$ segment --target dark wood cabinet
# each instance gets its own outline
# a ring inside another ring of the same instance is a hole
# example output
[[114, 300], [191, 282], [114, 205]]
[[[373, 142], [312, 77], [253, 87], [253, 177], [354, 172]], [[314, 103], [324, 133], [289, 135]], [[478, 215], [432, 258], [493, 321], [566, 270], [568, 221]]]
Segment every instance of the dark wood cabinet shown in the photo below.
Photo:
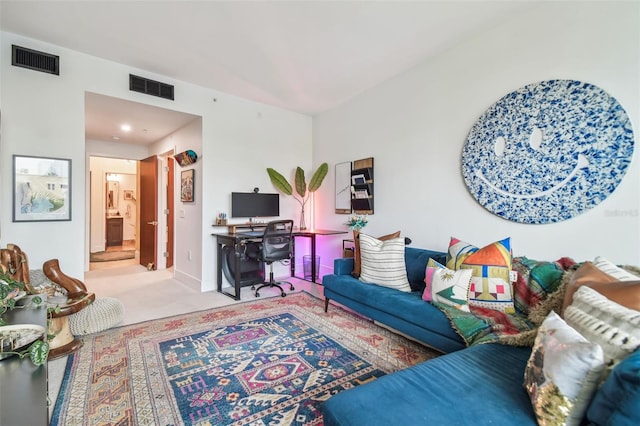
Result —
[[106, 246], [117, 246], [122, 245], [123, 241], [123, 217], [108, 217], [106, 224]]
[[[47, 369], [47, 364], [39, 366], [34, 365], [28, 357], [20, 359], [17, 355], [0, 361], [0, 425], [49, 425], [47, 399], [48, 390]], [[10, 324], [37, 324], [47, 328], [47, 313], [46, 308], [43, 303], [40, 307], [34, 308], [15, 309], [4, 314], [4, 319]]]

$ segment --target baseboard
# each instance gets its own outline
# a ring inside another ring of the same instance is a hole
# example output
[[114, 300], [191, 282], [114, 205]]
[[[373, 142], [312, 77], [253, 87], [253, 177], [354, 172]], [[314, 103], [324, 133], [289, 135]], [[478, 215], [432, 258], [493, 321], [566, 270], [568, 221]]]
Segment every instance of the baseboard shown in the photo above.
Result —
[[174, 268], [174, 279], [183, 283], [197, 291], [200, 292], [202, 291], [201, 286], [201, 281], [198, 279], [190, 275], [180, 271]]

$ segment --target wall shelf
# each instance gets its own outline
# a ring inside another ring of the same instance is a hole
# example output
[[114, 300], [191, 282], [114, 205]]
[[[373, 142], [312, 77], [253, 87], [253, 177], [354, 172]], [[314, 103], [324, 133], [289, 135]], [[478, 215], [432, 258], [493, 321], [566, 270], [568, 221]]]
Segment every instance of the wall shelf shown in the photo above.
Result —
[[365, 214], [369, 215], [374, 213], [374, 178], [373, 157], [354, 161], [351, 173], [351, 204], [353, 212], [357, 214]]

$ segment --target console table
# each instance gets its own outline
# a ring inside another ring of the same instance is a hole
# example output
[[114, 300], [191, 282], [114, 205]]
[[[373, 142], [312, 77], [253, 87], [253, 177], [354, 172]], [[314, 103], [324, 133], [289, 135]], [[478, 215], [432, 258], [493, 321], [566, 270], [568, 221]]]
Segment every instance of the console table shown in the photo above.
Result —
[[[21, 359], [17, 356], [13, 356], [0, 361], [0, 425], [26, 425], [33, 426], [49, 424], [47, 399], [48, 393], [47, 364], [36, 366], [27, 358]], [[10, 324], [37, 324], [47, 328], [47, 309], [44, 303], [35, 308], [15, 309], [4, 314], [3, 318]]]

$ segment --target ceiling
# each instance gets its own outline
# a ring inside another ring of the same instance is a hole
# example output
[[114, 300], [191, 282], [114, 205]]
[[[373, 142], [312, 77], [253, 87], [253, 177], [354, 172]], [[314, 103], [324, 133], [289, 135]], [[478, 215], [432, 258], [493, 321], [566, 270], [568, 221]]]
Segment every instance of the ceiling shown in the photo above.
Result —
[[[0, 5], [0, 29], [25, 36], [240, 97], [310, 115], [322, 113], [448, 49], [463, 40], [527, 10], [535, 1], [405, 1], [397, 0], [375, 1], [106, 1], [39, 1], [1, 0]], [[119, 101], [113, 98], [100, 99], [97, 95], [87, 104], [87, 135], [105, 136], [104, 130], [93, 129], [99, 124], [111, 128], [119, 123], [105, 121], [122, 120], [112, 112], [119, 109], [111, 103]], [[138, 143], [148, 142], [151, 136], [165, 131], [156, 130], [161, 123], [168, 124], [166, 115], [154, 120], [130, 124], [140, 133]], [[175, 117], [177, 124], [188, 117]], [[150, 108], [139, 117], [149, 117]]]

